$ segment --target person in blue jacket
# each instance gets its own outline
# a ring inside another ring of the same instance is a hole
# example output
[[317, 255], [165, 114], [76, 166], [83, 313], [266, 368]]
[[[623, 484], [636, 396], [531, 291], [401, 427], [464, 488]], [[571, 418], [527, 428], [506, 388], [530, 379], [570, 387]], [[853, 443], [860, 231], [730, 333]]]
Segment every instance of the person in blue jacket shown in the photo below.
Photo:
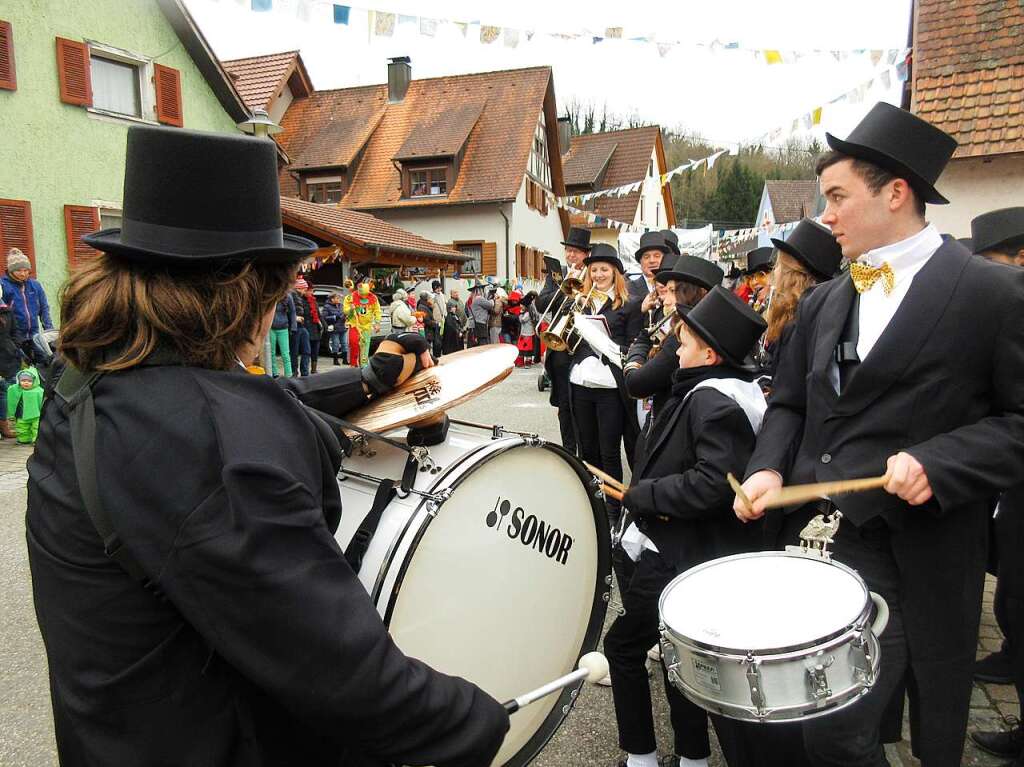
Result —
[[14, 320], [14, 331], [15, 341], [30, 358], [34, 359], [39, 354], [32, 342], [33, 336], [40, 332], [40, 320], [43, 330], [53, 330], [48, 301], [44, 290], [40, 283], [31, 277], [31, 264], [29, 259], [19, 248], [11, 248], [7, 255], [7, 274], [0, 279], [3, 302], [10, 306]]

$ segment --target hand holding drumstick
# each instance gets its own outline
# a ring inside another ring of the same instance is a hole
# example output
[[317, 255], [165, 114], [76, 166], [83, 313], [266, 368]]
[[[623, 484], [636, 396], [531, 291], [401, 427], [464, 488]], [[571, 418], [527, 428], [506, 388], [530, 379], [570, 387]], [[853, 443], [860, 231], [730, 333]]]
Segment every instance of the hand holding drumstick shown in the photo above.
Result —
[[902, 452], [888, 458], [886, 475], [878, 477], [821, 483], [783, 488], [781, 476], [774, 471], [766, 470], [757, 472], [740, 485], [730, 473], [729, 478], [736, 495], [733, 508], [736, 515], [743, 522], [753, 521], [763, 516], [766, 509], [805, 503], [818, 498], [852, 492], [881, 488], [913, 505], [920, 505], [932, 498], [932, 491], [924, 467], [910, 454]]

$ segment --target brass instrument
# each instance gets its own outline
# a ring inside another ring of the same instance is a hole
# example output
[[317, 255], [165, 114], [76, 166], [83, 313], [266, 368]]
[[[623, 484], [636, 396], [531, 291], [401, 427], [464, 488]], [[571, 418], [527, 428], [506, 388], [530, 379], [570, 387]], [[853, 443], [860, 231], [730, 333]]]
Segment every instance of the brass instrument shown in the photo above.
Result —
[[577, 314], [581, 314], [589, 308], [596, 313], [610, 297], [593, 286], [590, 291], [585, 294], [580, 290], [575, 291], [571, 298], [565, 299], [552, 317], [548, 329], [540, 333], [541, 340], [547, 347], [556, 351], [566, 351], [574, 354], [582, 339], [575, 327], [575, 318]]
[[565, 295], [572, 296], [581, 290], [583, 286], [583, 279], [585, 267], [574, 268], [570, 267], [565, 276], [559, 284], [559, 288]]
[[653, 343], [647, 358], [652, 358], [657, 354], [664, 342], [674, 330], [677, 317], [676, 311], [673, 311], [666, 315], [659, 321], [654, 323], [645, 330]]

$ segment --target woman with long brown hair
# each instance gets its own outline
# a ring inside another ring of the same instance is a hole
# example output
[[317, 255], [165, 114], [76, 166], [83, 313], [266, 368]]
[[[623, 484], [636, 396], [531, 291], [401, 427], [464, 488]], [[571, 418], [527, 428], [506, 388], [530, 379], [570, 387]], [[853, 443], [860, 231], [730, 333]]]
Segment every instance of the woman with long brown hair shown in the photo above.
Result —
[[122, 227], [87, 235], [86, 242], [101, 252], [72, 275], [62, 295], [61, 355], [67, 364], [43, 412], [37, 448], [29, 463], [27, 539], [37, 617], [48, 658], [57, 749], [61, 764], [199, 764], [222, 767], [387, 763], [457, 765], [491, 763], [509, 725], [502, 706], [470, 683], [438, 673], [400, 652], [333, 536], [342, 514], [337, 474], [343, 450], [331, 420], [390, 390], [415, 363], [430, 365], [424, 340], [412, 332], [391, 337], [404, 353], [374, 355], [366, 368], [340, 368], [300, 380], [249, 374], [279, 301], [295, 281], [298, 264], [316, 249], [313, 241], [282, 233], [275, 144], [264, 139], [155, 128], [129, 129]]
[[[573, 414], [582, 458], [620, 481], [623, 476], [620, 445], [625, 442], [627, 457], [631, 462], [638, 429], [635, 407], [626, 393], [620, 360], [608, 360], [593, 350], [585, 341], [581, 341], [573, 355], [569, 376]], [[586, 269], [581, 295], [591, 297], [582, 312], [585, 316], [601, 316], [611, 339], [620, 348], [620, 355], [625, 352], [642, 327], [638, 301], [630, 301], [622, 264], [613, 247], [598, 243], [584, 261]], [[609, 502], [609, 512], [612, 523], [617, 523], [620, 507], [618, 502]], [[577, 318], [579, 322], [592, 320]]]

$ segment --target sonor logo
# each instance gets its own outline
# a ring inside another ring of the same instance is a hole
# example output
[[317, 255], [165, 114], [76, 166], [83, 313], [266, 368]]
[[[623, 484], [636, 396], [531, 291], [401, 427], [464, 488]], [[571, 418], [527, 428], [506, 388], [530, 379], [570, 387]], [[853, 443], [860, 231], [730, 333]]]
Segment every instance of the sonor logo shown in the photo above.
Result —
[[512, 508], [510, 501], [498, 498], [494, 507], [486, 516], [485, 524], [497, 532], [503, 531], [510, 541], [518, 541], [523, 545], [531, 548], [562, 565], [566, 564], [573, 541], [572, 537], [542, 520], [533, 514], [527, 514], [522, 507]]

